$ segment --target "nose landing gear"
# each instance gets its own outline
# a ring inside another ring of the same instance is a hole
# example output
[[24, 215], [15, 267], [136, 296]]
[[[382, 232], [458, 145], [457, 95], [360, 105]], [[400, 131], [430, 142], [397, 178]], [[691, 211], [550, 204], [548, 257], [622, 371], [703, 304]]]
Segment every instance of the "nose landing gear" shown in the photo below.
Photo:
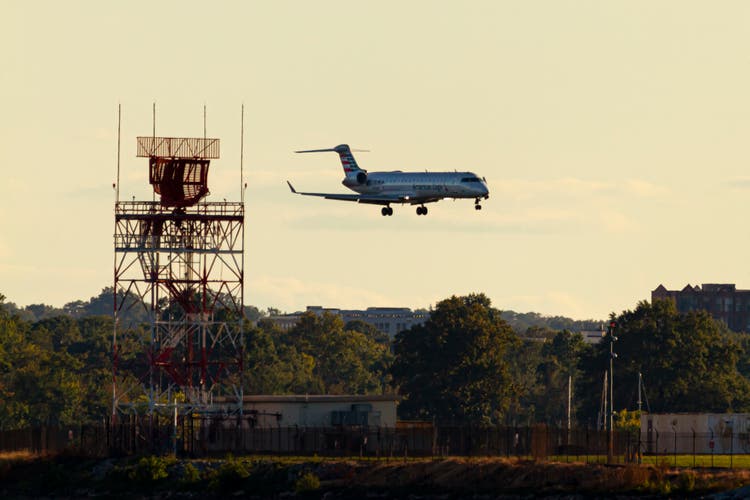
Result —
[[480, 198], [476, 198], [475, 201], [475, 210], [481, 210], [482, 208], [481, 204], [480, 203]]
[[393, 210], [390, 206], [386, 206], [382, 208], [381, 211], [382, 216], [392, 216], [393, 214]]

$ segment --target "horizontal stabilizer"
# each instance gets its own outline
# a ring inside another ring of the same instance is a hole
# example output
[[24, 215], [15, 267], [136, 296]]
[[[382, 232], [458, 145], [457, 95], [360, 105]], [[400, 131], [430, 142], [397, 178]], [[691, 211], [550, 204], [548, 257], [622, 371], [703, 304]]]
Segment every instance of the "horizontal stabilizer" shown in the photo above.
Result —
[[337, 152], [337, 150], [333, 148], [327, 148], [325, 149], [301, 150], [295, 151], [293, 152], [297, 153], [305, 153], [324, 152]]

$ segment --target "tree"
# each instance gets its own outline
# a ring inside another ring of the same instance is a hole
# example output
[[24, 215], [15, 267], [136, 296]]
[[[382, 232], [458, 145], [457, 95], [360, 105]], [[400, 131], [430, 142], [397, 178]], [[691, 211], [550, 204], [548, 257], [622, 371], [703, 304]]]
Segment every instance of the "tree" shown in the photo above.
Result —
[[390, 343], [390, 337], [385, 333], [384, 333], [373, 325], [361, 320], [353, 320], [346, 323], [344, 327], [344, 331], [353, 331], [361, 333], [371, 338], [378, 343], [389, 345]]
[[[530, 425], [538, 419], [538, 413], [537, 406], [543, 406], [546, 388], [540, 384], [540, 376], [537, 369], [542, 363], [542, 351], [543, 343], [535, 340], [528, 340], [521, 337], [520, 342], [512, 349], [506, 355], [511, 372], [511, 378], [516, 388], [518, 397], [512, 400], [504, 419], [507, 425]], [[544, 408], [541, 408], [540, 412], [544, 413]]]
[[68, 353], [83, 362], [83, 368], [79, 373], [85, 393], [85, 398], [82, 404], [84, 419], [97, 420], [111, 411], [112, 397], [112, 350], [113, 320], [112, 316], [90, 316], [82, 318], [77, 321], [81, 339], [68, 347]]
[[[678, 313], [673, 302], [657, 300], [653, 304], [641, 301], [633, 311], [626, 311], [615, 318], [617, 342], [613, 345], [618, 356], [614, 363], [614, 392], [615, 408], [634, 408], [637, 392], [638, 374], [642, 373], [646, 384], [651, 410], [655, 412], [722, 412], [743, 411], [750, 408], [750, 383], [737, 371], [740, 347], [727, 335], [721, 325], [705, 311], [694, 311], [683, 314]], [[590, 418], [598, 409], [603, 373], [609, 366], [609, 342], [607, 337], [582, 364], [586, 373], [581, 393], [592, 396], [584, 409]]]
[[0, 293], [0, 429], [6, 429], [20, 427], [18, 417], [24, 410], [24, 404], [16, 395], [14, 379], [19, 360], [19, 352], [23, 349], [26, 324], [16, 315], [11, 315], [6, 309], [4, 303], [5, 297]]
[[459, 297], [453, 296], [438, 303], [427, 322], [400, 333], [395, 338], [394, 349], [396, 358], [391, 371], [404, 399], [399, 407], [403, 417], [472, 423], [499, 423], [513, 400], [517, 398], [518, 388], [513, 382], [507, 357], [509, 350], [519, 345], [518, 339], [509, 325], [502, 319], [499, 311], [491, 307], [490, 301], [483, 293]]
[[[267, 330], [261, 327], [252, 327], [246, 333], [244, 383], [248, 394], [282, 394], [288, 391], [295, 374], [290, 369], [289, 364], [284, 361], [277, 351], [272, 334]], [[264, 326], [275, 326], [270, 321]]]
[[[579, 362], [583, 355], [592, 349], [584, 341], [580, 333], [574, 334], [566, 330], [557, 333], [551, 341], [544, 343], [541, 349], [541, 361], [536, 370], [539, 378], [539, 385], [535, 391], [533, 399], [536, 409], [537, 420], [552, 423], [558, 426], [566, 426], [568, 401], [568, 385], [577, 381], [580, 376]], [[576, 415], [575, 408], [578, 404], [578, 397], [573, 393], [571, 414]]]
[[[278, 370], [284, 387], [275, 388], [286, 392], [322, 394], [371, 394], [385, 392], [390, 378], [388, 371], [392, 357], [387, 345], [379, 343], [369, 335], [353, 330], [345, 330], [341, 317], [326, 312], [320, 315], [310, 312], [302, 314], [297, 324], [287, 332], [280, 332], [271, 322], [262, 320], [258, 323], [258, 327], [268, 332], [275, 343], [275, 350], [280, 362], [286, 366], [286, 371]], [[270, 346], [259, 336], [254, 345], [249, 346], [250, 360], [264, 352], [270, 356]]]

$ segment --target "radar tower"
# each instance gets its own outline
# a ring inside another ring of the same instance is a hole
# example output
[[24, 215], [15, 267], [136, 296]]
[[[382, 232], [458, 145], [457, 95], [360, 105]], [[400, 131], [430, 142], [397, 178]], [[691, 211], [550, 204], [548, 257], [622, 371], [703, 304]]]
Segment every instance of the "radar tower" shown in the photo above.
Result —
[[137, 157], [148, 158], [149, 179], [154, 195], [151, 201], [120, 201], [119, 196], [119, 127], [118, 123], [118, 169], [117, 198], [115, 202], [114, 275], [113, 392], [112, 420], [123, 414], [221, 413], [242, 415], [242, 397], [244, 294], [244, 201], [208, 202], [208, 174], [211, 161], [220, 157], [220, 139], [204, 137], [200, 138], [157, 137], [154, 129], [153, 136], [137, 137]]

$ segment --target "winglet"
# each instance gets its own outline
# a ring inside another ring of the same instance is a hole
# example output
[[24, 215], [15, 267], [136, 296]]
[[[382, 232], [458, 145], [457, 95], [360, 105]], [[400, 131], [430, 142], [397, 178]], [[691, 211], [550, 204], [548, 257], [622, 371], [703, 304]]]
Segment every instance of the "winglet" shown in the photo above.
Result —
[[298, 194], [297, 193], [297, 192], [290, 182], [287, 179], [287, 183], [292, 193]]

